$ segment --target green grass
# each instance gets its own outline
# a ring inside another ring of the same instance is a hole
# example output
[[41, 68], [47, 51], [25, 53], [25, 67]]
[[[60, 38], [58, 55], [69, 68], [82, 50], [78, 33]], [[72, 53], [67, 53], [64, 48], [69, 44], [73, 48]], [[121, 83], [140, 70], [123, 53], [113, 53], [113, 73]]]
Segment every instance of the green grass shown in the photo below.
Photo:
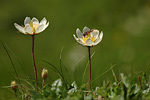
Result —
[[[5, 100], [10, 99], [16, 99], [14, 91], [10, 87], [11, 81], [15, 80], [18, 84], [17, 95], [17, 99], [27, 98], [34, 99], [65, 99], [72, 100], [81, 99], [102, 98], [116, 100], [128, 99], [141, 100], [149, 99], [149, 71], [147, 63], [149, 62], [150, 52], [150, 45], [149, 47], [150, 39], [150, 14], [149, 1], [132, 0], [126, 0], [122, 1], [118, 0], [113, 1], [111, 0], [90, 0], [92, 1], [80, 0], [47, 0], [41, 1], [33, 0], [29, 2], [26, 0], [5, 1], [0, 1], [1, 7], [1, 14], [0, 19], [1, 25], [0, 29], [1, 31], [0, 40], [4, 42], [0, 46], [0, 95], [0, 99]], [[35, 44], [35, 57], [38, 73], [38, 84], [39, 92], [36, 94], [35, 87], [34, 73], [31, 55], [31, 37], [21, 34], [14, 28], [13, 24], [16, 22], [22, 24], [25, 16], [34, 17], [41, 19], [44, 17], [50, 22], [50, 26], [41, 34], [36, 37]], [[92, 61], [92, 83], [91, 81], [92, 88], [90, 92], [88, 89], [88, 68], [87, 49], [77, 45], [72, 35], [75, 34], [76, 28], [82, 29], [85, 25], [92, 28], [96, 28], [104, 32], [104, 37], [101, 44], [91, 49], [93, 54]], [[43, 68], [47, 68], [49, 72], [48, 78], [46, 80], [46, 84], [44, 88], [42, 88], [42, 83], [41, 72]], [[57, 89], [51, 90], [53, 82], [60, 78], [63, 85], [59, 87], [55, 86]], [[60, 92], [55, 91], [60, 88]], [[70, 94], [67, 93], [71, 90]], [[121, 87], [118, 87], [119, 83]]]
[[[13, 96], [9, 98], [4, 96], [4, 97], [0, 99], [8, 99], [12, 98], [16, 99], [20, 99], [47, 100], [53, 100], [57, 99], [64, 100], [84, 100], [82, 99], [88, 100], [92, 100], [94, 99], [101, 100], [145, 100], [150, 99], [150, 86], [149, 82], [150, 78], [148, 76], [146, 72], [147, 72], [149, 66], [148, 64], [144, 72], [142, 71], [134, 75], [126, 75], [122, 73], [120, 73], [119, 77], [121, 78], [117, 78], [115, 73], [113, 69], [115, 69], [116, 64], [112, 65], [106, 70], [101, 74], [93, 79], [92, 78], [91, 84], [91, 86], [93, 82], [109, 72], [112, 72], [115, 82], [103, 80], [103, 84], [102, 86], [98, 86], [92, 87], [90, 91], [87, 84], [89, 83], [84, 83], [83, 79], [89, 75], [86, 75], [86, 74], [88, 63], [87, 61], [87, 64], [83, 73], [82, 81], [82, 85], [78, 86], [75, 81], [73, 81], [70, 85], [70, 83], [67, 77], [73, 77], [71, 76], [67, 76], [70, 74], [62, 64], [62, 50], [61, 50], [59, 59], [60, 69], [49, 62], [44, 60], [43, 62], [48, 65], [44, 66], [50, 69], [48, 70], [53, 70], [58, 76], [60, 78], [51, 83], [48, 82], [50, 81], [46, 81], [44, 87], [41, 86], [43, 82], [38, 79], [39, 88], [38, 86], [39, 91], [37, 92], [36, 93], [35, 84], [35, 80], [31, 79], [28, 75], [26, 71], [24, 71], [24, 73], [26, 77], [25, 79], [19, 77], [14, 64], [12, 58], [15, 58], [20, 65], [23, 71], [25, 69], [24, 68], [20, 60], [17, 59], [17, 58], [12, 52], [6, 45], [7, 44], [2, 43], [5, 50], [6, 51], [9, 58], [13, 67], [15, 73], [13, 75], [12, 72], [14, 71], [10, 71], [10, 75], [14, 78], [13, 79], [17, 81], [17, 92], [15, 93], [11, 88], [11, 86], [6, 86], [4, 83], [2, 87], [4, 92], [5, 90], [9, 91], [9, 93]], [[91, 59], [94, 55], [94, 52], [91, 56]], [[14, 55], [10, 57], [10, 53]]]

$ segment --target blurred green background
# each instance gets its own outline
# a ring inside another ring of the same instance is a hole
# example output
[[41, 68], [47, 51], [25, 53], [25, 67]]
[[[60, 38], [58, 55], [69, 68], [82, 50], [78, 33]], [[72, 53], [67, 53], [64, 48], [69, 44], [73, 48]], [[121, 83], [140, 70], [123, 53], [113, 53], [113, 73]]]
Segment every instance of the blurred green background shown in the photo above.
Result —
[[[47, 65], [42, 61], [45, 60], [51, 63], [59, 68], [59, 53], [63, 47], [62, 58], [63, 66], [65, 66], [70, 74], [71, 75], [67, 75], [65, 69], [64, 72], [69, 83], [73, 82], [75, 80], [79, 87], [82, 83], [82, 77], [86, 64], [88, 60], [88, 55], [87, 48], [82, 46], [78, 44], [73, 37], [73, 34], [75, 34], [77, 28], [82, 30], [84, 26], [91, 28], [95, 28], [99, 30], [104, 32], [104, 36], [102, 42], [96, 46], [91, 49], [91, 53], [96, 52], [92, 59], [92, 79], [97, 76], [101, 74], [106, 70], [113, 64], [117, 64], [115, 65], [114, 70], [119, 80], [119, 73], [134, 74], [145, 70], [149, 62], [150, 52], [150, 27], [150, 13], [149, 0], [83, 0], [0, 0], [0, 25], [1, 23], [0, 32], [0, 40], [7, 45], [23, 64], [26, 70], [30, 76], [34, 79], [34, 73], [32, 61], [31, 50], [31, 45], [32, 41], [30, 36], [19, 33], [17, 29], [14, 27], [14, 23], [18, 23], [19, 25], [23, 25], [25, 17], [35, 17], [40, 20], [44, 17], [51, 23], [46, 30], [40, 34], [35, 36], [35, 58], [38, 69], [38, 76], [40, 82], [41, 71], [44, 67], [48, 68]], [[0, 86], [9, 86], [13, 79], [8, 72], [11, 71], [15, 77], [15, 74], [10, 61], [1, 43], [0, 46]], [[101, 86], [103, 80], [109, 81], [113, 81], [114, 79], [111, 71], [110, 71], [93, 83], [93, 88], [97, 85]], [[20, 78], [25, 79], [26, 78], [20, 66], [11, 53], [11, 56], [16, 67]], [[49, 76], [47, 82], [51, 83], [59, 77], [57, 75], [54, 71], [49, 69]], [[0, 88], [0, 96], [8, 97], [6, 96], [11, 93], [7, 92], [7, 93], [1, 91], [7, 91], [9, 90]], [[85, 78], [84, 82], [85, 84], [88, 78]], [[88, 73], [85, 74], [88, 76]]]

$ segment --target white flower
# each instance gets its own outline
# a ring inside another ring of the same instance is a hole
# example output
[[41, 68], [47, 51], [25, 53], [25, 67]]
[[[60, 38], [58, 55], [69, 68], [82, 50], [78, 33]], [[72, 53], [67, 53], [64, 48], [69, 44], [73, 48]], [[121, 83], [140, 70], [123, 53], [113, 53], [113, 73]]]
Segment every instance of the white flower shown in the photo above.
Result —
[[103, 32], [102, 30], [100, 34], [99, 35], [99, 30], [95, 29], [91, 29], [91, 31], [88, 27], [84, 27], [83, 30], [83, 31], [82, 33], [78, 27], [76, 31], [77, 37], [76, 37], [74, 33], [73, 35], [77, 42], [85, 46], [92, 46], [96, 45], [101, 42], [103, 36]]
[[49, 23], [48, 21], [47, 23], [47, 21], [44, 17], [39, 23], [38, 18], [37, 20], [34, 16], [31, 21], [30, 17], [26, 17], [24, 21], [24, 26], [23, 27], [19, 25], [16, 23], [14, 23], [14, 25], [20, 32], [25, 34], [32, 35], [38, 34], [43, 31], [48, 27]]

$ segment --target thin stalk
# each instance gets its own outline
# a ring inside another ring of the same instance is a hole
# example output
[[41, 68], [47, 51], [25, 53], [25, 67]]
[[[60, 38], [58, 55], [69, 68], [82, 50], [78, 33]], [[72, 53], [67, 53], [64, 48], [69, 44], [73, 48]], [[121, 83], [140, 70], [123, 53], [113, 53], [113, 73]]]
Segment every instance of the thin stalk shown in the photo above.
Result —
[[[82, 82], [83, 83], [85, 77], [85, 73], [86, 73], [89, 62], [90, 61], [88, 61], [85, 68], [83, 75]], [[93, 56], [94, 56], [95, 52], [91, 55], [91, 60]]]
[[91, 63], [90, 50], [90, 46], [88, 46], [89, 59], [89, 91], [91, 88], [91, 83], [90, 85], [91, 79]]
[[16, 99], [17, 97], [17, 90], [14, 90], [15, 94]]
[[131, 83], [135, 77], [142, 73], [145, 73], [142, 71], [138, 73], [133, 76], [130, 80]]
[[120, 85], [122, 81], [123, 80], [119, 79], [118, 86], [119, 88], [120, 86]]
[[45, 79], [43, 79], [42, 89], [44, 87], [45, 83]]
[[138, 78], [141, 88], [142, 88], [142, 86], [141, 77], [139, 75]]
[[34, 68], [35, 75], [36, 85], [36, 90], [38, 93], [38, 89], [37, 76], [37, 70], [35, 62], [34, 53], [34, 35], [32, 35], [32, 55]]

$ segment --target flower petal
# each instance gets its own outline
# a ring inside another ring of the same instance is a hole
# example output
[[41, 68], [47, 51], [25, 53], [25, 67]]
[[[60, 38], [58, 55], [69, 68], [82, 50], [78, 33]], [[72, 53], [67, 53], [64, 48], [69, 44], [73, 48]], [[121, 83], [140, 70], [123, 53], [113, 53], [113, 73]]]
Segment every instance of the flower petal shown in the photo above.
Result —
[[95, 37], [93, 38], [97, 39], [99, 35], [99, 30], [94, 30], [90, 33], [91, 37]]
[[40, 22], [40, 24], [42, 24], [46, 25], [47, 20], [46, 20], [45, 16]]
[[30, 17], [26, 17], [24, 21], [24, 25], [29, 24], [30, 24], [31, 20]]
[[44, 27], [45, 30], [49, 25], [49, 22], [47, 22], [47, 23]]
[[31, 30], [33, 30], [31, 26], [28, 24], [27, 23], [24, 29], [27, 34], [33, 35], [33, 31]]
[[93, 46], [94, 44], [90, 38], [89, 37], [86, 41], [86, 46]]
[[78, 38], [82, 38], [83, 34], [78, 27], [76, 30], [76, 33]]
[[22, 33], [26, 34], [23, 27], [22, 27], [16, 23], [14, 23], [14, 26]]
[[83, 34], [88, 31], [90, 31], [90, 29], [89, 28], [85, 26], [83, 29]]
[[32, 18], [33, 24], [37, 24], [35, 25], [39, 24], [39, 22], [37, 18], [34, 17]]
[[99, 36], [95, 42], [94, 45], [96, 45], [101, 42], [101, 41], [103, 37], [103, 32], [102, 30]]
[[77, 42], [83, 45], [84, 45], [84, 44], [81, 39], [77, 38], [74, 33], [73, 35]]
[[73, 35], [76, 40], [78, 40], [78, 39], [75, 35], [74, 33]]
[[35, 29], [35, 33], [39, 33], [43, 31], [45, 29], [44, 25], [45, 26], [43, 23], [42, 25], [38, 26], [36, 30]]

